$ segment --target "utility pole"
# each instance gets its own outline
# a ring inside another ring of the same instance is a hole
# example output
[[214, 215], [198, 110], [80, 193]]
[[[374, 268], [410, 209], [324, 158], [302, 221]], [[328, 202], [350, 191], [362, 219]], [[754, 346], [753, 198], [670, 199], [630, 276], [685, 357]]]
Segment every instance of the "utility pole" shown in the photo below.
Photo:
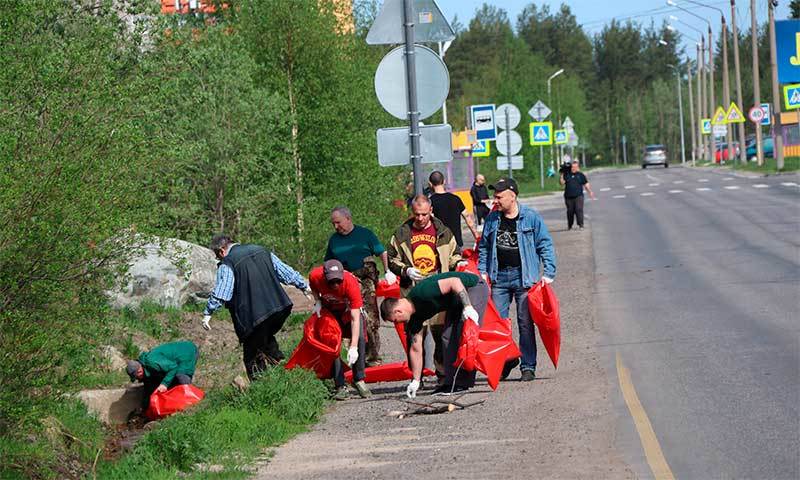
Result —
[[[743, 111], [745, 110], [743, 104], [742, 95], [741, 78], [738, 37], [738, 29], [736, 19], [736, 15], [735, 0], [730, 0], [731, 6], [731, 19], [734, 48], [734, 58], [736, 81], [736, 95], [738, 107]], [[740, 159], [742, 164], [747, 163], [747, 157], [745, 145], [745, 124], [741, 121], [738, 125], [738, 131], [740, 151]]]
[[781, 95], [779, 89], [777, 66], [777, 58], [775, 29], [774, 10], [775, 4], [772, 0], [768, 0], [770, 48], [770, 55], [772, 79], [773, 101], [773, 128], [776, 133], [774, 140], [774, 149], [777, 166], [777, 170], [782, 170], [784, 166], [783, 140], [782, 127], [780, 119], [781, 105]]
[[[705, 52], [704, 43], [704, 39], [701, 35], [701, 42], [697, 52], [698, 70], [698, 74], [696, 79], [697, 85], [697, 107], [698, 117], [701, 119], [706, 118], [705, 109], [706, 104], [703, 100], [707, 94], [705, 91], [706, 85], [704, 79], [706, 74], [705, 71], [705, 63], [704, 56]], [[707, 135], [703, 135], [701, 127], [698, 131], [700, 147], [699, 158], [704, 159], [709, 151], [707, 145]]]
[[[714, 75], [714, 63], [713, 54], [714, 48], [712, 28], [709, 24], [708, 33], [708, 37], [709, 41], [708, 50], [709, 85], [708, 96], [708, 109], [709, 117], [714, 115], [715, 109]], [[712, 131], [710, 138], [710, 143], [711, 147], [710, 150], [711, 156], [710, 161], [713, 163], [716, 159], [716, 137]]]
[[[751, 18], [752, 63], [753, 67], [753, 81], [754, 103], [757, 106], [761, 104], [760, 93], [759, 59], [758, 52], [758, 30], [756, 13], [756, 0], [750, 0]], [[760, 124], [755, 124], [756, 140], [757, 162], [758, 166], [763, 166], [764, 161], [763, 150], [762, 128]]]
[[[727, 48], [727, 24], [723, 15], [721, 19], [722, 27], [722, 33], [723, 67], [722, 75], [723, 85], [723, 108], [728, 108], [731, 102], [730, 96], [729, 77], [728, 55]], [[733, 149], [732, 138], [732, 130], [729, 126], [726, 130], [726, 138], [729, 161], [734, 160], [735, 156], [735, 150]], [[724, 155], [721, 154], [721, 161], [724, 161]]]
[[685, 150], [684, 127], [683, 109], [682, 102], [681, 77], [680, 73], [680, 69], [677, 67], [675, 67], [676, 72], [677, 88], [679, 108], [680, 133], [681, 149], [681, 155], [682, 165], [685, 165], [686, 161]]
[[414, 13], [412, 0], [404, 0], [404, 26], [406, 79], [408, 87], [408, 95], [407, 102], [408, 108], [409, 130], [411, 158], [414, 175], [415, 195], [423, 194], [423, 184], [421, 164], [421, 150], [419, 124], [420, 113], [418, 106], [416, 74], [415, 39], [415, 27], [413, 15]]
[[692, 166], [695, 166], [696, 156], [697, 151], [696, 130], [692, 84], [691, 62], [689, 61], [687, 66], [688, 78], [689, 108], [691, 135], [691, 143], [692, 147], [691, 154]]

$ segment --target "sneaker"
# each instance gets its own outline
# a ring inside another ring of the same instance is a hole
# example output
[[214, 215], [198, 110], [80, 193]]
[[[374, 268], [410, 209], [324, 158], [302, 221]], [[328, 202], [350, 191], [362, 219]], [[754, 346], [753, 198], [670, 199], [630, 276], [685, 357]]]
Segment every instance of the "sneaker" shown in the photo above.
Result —
[[509, 375], [513, 369], [517, 367], [521, 361], [517, 358], [512, 360], [505, 363], [502, 373], [501, 378], [501, 380], [506, 380]]
[[332, 398], [337, 401], [343, 401], [348, 399], [349, 397], [349, 391], [346, 385], [341, 386], [336, 388]]
[[357, 392], [361, 398], [368, 398], [372, 396], [371, 392], [364, 381], [362, 380], [354, 383], [353, 385]]
[[535, 380], [535, 371], [533, 370], [523, 370], [522, 373], [521, 377], [521, 381], [526, 382]]
[[383, 360], [380, 358], [377, 358], [373, 359], [367, 359], [365, 362], [365, 366], [368, 367], [372, 367], [379, 366], [383, 365]]
[[438, 387], [433, 391], [432, 396], [448, 396], [468, 390], [467, 387], [456, 385], [453, 389], [453, 386], [449, 385], [443, 385]]
[[579, 230], [584, 230], [584, 226], [580, 225], [582, 226], [579, 226]]

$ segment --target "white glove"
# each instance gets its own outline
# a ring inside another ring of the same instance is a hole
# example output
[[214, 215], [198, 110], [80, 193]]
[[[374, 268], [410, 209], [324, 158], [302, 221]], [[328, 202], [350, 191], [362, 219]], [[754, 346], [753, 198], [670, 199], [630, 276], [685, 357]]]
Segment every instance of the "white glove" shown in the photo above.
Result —
[[425, 275], [419, 270], [417, 268], [411, 267], [406, 270], [406, 272], [409, 278], [414, 281], [420, 281], [424, 279]]
[[351, 346], [348, 350], [347, 359], [347, 363], [351, 366], [355, 364], [358, 359], [359, 356], [357, 347], [353, 346]]
[[476, 325], [479, 324], [479, 315], [477, 311], [470, 305], [463, 308], [462, 316], [465, 320], [468, 319], [473, 321]]
[[315, 315], [319, 317], [321, 313], [322, 305], [321, 300], [317, 300], [314, 305], [312, 311]]
[[457, 268], [463, 267], [467, 267], [469, 264], [469, 262], [465, 260], [461, 260], [463, 261], [459, 261], [456, 265]]
[[209, 331], [211, 330], [210, 325], [211, 315], [204, 315], [202, 319], [202, 326], [205, 330]]
[[397, 280], [397, 276], [392, 272], [387, 270], [384, 277], [386, 281], [389, 285], [393, 285]]
[[418, 380], [412, 380], [407, 387], [407, 391], [406, 391], [408, 398], [416, 398], [416, 394], [420, 386], [420, 381]]
[[303, 291], [303, 293], [306, 297], [308, 300], [312, 301], [314, 300], [313, 293], [312, 289], [310, 287], [306, 287]]
[[554, 279], [550, 278], [546, 276], [544, 276], [543, 275], [542, 280], [545, 284], [550, 284], [554, 282]]

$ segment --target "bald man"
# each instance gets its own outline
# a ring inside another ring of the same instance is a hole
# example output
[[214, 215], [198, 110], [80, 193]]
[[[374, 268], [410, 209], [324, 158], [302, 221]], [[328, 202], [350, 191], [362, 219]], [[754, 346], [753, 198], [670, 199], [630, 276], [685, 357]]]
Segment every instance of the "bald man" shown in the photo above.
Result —
[[490, 211], [488, 204], [491, 201], [488, 192], [484, 175], [477, 174], [470, 190], [470, 194], [473, 202], [476, 217], [479, 225], [481, 225]]

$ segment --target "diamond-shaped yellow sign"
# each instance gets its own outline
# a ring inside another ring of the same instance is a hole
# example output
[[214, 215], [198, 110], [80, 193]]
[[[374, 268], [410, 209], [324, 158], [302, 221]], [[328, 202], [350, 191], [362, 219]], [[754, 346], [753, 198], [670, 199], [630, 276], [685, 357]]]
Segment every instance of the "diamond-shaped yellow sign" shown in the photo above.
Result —
[[737, 105], [733, 101], [726, 113], [726, 123], [745, 123], [745, 118], [743, 114]]
[[727, 112], [720, 105], [716, 111], [711, 120], [711, 125], [723, 125], [727, 123]]

